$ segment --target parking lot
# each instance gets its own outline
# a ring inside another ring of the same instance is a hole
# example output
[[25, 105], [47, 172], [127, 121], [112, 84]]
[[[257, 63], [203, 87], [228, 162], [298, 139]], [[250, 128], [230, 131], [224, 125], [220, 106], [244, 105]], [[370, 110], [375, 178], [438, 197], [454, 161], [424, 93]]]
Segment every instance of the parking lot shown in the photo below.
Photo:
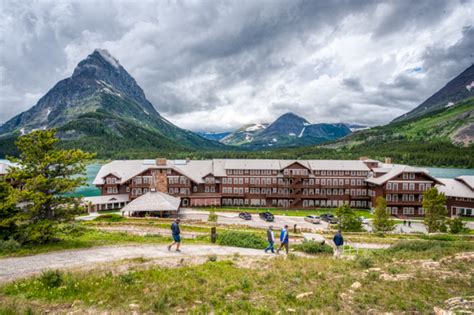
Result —
[[[275, 215], [275, 219], [274, 222], [267, 222], [261, 219], [258, 214], [252, 214], [252, 220], [244, 220], [238, 217], [239, 212], [221, 212], [217, 211], [218, 218], [217, 222], [222, 224], [233, 225], [245, 225], [257, 228], [266, 228], [271, 225], [276, 228], [280, 228], [287, 224], [291, 228], [293, 228], [295, 224], [300, 228], [305, 228], [317, 230], [329, 230], [329, 223], [322, 221], [318, 224], [313, 224], [305, 221], [303, 216], [291, 216]], [[394, 231], [398, 233], [426, 233], [427, 231], [425, 225], [420, 221], [412, 221], [411, 226], [405, 225], [402, 223], [397, 224]], [[185, 219], [198, 220], [207, 221], [209, 212], [195, 209], [188, 208], [181, 210], [181, 216]], [[474, 222], [467, 222], [466, 226], [472, 230], [474, 227]], [[371, 225], [364, 225], [364, 227], [367, 231], [371, 231]]]
[[[274, 222], [267, 222], [259, 218], [259, 214], [252, 214], [252, 220], [244, 220], [239, 217], [237, 212], [218, 212], [217, 210], [218, 219], [217, 223], [232, 225], [245, 225], [257, 228], [266, 228], [271, 225], [277, 228], [280, 228], [287, 224], [291, 229], [296, 224], [299, 228], [303, 227], [304, 228], [326, 230], [328, 229], [328, 223], [323, 221], [318, 224], [314, 224], [304, 221], [304, 217], [276, 215]], [[200, 220], [207, 221], [209, 212], [192, 209], [184, 209], [180, 211], [183, 219]]]

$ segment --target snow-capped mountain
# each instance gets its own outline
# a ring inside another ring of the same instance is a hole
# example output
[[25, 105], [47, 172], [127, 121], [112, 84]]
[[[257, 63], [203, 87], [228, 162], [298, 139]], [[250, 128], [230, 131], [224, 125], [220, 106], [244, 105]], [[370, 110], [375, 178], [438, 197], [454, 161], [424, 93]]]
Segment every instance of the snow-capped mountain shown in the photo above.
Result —
[[229, 145], [238, 146], [246, 144], [252, 142], [255, 134], [263, 130], [268, 127], [268, 123], [259, 123], [255, 124], [248, 124], [243, 126], [237, 130], [231, 133], [219, 141], [222, 143]]
[[[58, 128], [58, 134], [64, 141], [75, 141], [78, 147], [86, 147], [91, 150], [107, 148], [112, 152], [118, 150], [122, 144], [128, 148], [147, 149], [175, 148], [179, 147], [204, 148], [223, 147], [221, 145], [203, 138], [191, 132], [179, 128], [161, 116], [147, 99], [143, 91], [136, 81], [112, 55], [103, 49], [96, 49], [93, 53], [79, 63], [74, 70], [72, 76], [60, 81], [39, 100], [37, 104], [28, 110], [12, 118], [0, 127], [0, 135], [14, 137], [19, 134], [24, 134], [36, 129]], [[86, 143], [92, 139], [96, 143], [91, 149]]]
[[312, 124], [305, 119], [292, 113], [286, 113], [269, 125], [246, 125], [220, 141], [226, 144], [254, 148], [277, 147], [283, 147], [298, 146], [316, 144], [340, 138], [350, 134], [351, 130], [344, 124], [328, 124], [324, 123], [316, 124]]

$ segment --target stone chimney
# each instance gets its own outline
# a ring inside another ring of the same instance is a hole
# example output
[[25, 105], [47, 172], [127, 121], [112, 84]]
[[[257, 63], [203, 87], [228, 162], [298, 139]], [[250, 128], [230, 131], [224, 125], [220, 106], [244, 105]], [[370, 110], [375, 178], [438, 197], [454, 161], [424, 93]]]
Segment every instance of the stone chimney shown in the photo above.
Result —
[[385, 157], [385, 163], [388, 164], [392, 164], [392, 161], [390, 157]]
[[156, 165], [159, 166], [166, 166], [167, 164], [167, 160], [164, 158], [156, 158]]

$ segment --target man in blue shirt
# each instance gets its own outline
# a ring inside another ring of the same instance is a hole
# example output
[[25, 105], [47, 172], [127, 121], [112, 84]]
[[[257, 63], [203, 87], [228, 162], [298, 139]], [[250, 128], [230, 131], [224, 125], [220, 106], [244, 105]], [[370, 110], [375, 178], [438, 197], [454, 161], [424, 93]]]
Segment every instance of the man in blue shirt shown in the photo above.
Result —
[[180, 237], [180, 228], [179, 226], [180, 220], [178, 217], [171, 225], [172, 236], [173, 238], [173, 243], [168, 246], [168, 251], [170, 251], [172, 246], [176, 244], [176, 250], [177, 252], [181, 252], [180, 249], [181, 238]]
[[340, 230], [339, 229], [333, 238], [333, 241], [336, 247], [336, 249], [334, 255], [337, 258], [339, 258], [341, 254], [343, 245], [344, 244], [344, 240]]
[[289, 252], [289, 240], [288, 225], [285, 225], [282, 229], [280, 233], [280, 242], [281, 242], [280, 246], [277, 251], [277, 254], [279, 254], [279, 252], [284, 246], [287, 255]]

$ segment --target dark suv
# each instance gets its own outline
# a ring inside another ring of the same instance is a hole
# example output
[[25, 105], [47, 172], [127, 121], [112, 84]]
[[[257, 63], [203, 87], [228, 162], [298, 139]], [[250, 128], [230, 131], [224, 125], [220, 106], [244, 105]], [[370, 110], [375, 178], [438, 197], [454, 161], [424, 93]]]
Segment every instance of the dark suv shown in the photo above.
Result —
[[246, 220], [251, 220], [252, 218], [251, 214], [247, 212], [243, 212], [239, 213], [239, 218]]
[[324, 221], [329, 223], [330, 224], [337, 224], [338, 222], [338, 220], [333, 216], [335, 215], [329, 214], [322, 214], [320, 217], [320, 219]]
[[269, 212], [261, 212], [263, 213], [259, 213], [259, 217], [263, 220], [269, 222], [273, 222], [274, 220], [274, 215]]

